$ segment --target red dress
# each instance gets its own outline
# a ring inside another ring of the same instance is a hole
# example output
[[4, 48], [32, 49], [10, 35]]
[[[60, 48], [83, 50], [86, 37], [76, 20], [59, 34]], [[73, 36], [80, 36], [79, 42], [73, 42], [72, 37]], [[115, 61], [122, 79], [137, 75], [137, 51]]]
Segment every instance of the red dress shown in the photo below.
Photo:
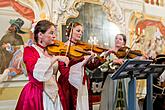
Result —
[[33, 72], [34, 66], [36, 63], [39, 57], [40, 57], [38, 52], [34, 49], [36, 48], [30, 47], [26, 47], [24, 51], [24, 54], [23, 59], [26, 65], [26, 67], [28, 75], [29, 81], [25, 86], [22, 91], [18, 101], [17, 104], [16, 109], [14, 110], [42, 110], [44, 109], [43, 104], [43, 82], [40, 82], [33, 77]]
[[[64, 66], [66, 65], [62, 62], [59, 62], [59, 70], [61, 74], [58, 80], [59, 85], [61, 89], [60, 89], [61, 91], [60, 98], [65, 100], [66, 101], [62, 103], [63, 107], [67, 108], [65, 109], [68, 110], [76, 110], [77, 104], [77, 95], [78, 91], [77, 88], [76, 88], [72, 85], [70, 83], [68, 79], [69, 79], [69, 74], [71, 66], [72, 66], [78, 63], [83, 61], [84, 60], [83, 56], [80, 60], [73, 60], [75, 59], [70, 60], [69, 66], [67, 67]], [[96, 68], [97, 67], [103, 63], [98, 59], [97, 59], [93, 62], [88, 62], [88, 64], [84, 66], [91, 70]], [[85, 81], [87, 81], [88, 89], [89, 90], [89, 81], [85, 72], [83, 79], [83, 83], [82, 81], [83, 85]], [[91, 100], [90, 96], [90, 91], [87, 92], [89, 93], [88, 97], [89, 95], [89, 109], [92, 109], [92, 105], [90, 100]]]
[[18, 101], [17, 103], [16, 110], [58, 110], [66, 110], [66, 109], [62, 107], [58, 92], [59, 91], [57, 82], [56, 81], [53, 76], [56, 74], [58, 68], [53, 68], [55, 67], [55, 63], [54, 66], [53, 66], [50, 59], [44, 56], [43, 53], [44, 49], [39, 46], [34, 45], [25, 48], [24, 51], [23, 59], [26, 66], [27, 71], [28, 75], [29, 81], [25, 86], [22, 91]]

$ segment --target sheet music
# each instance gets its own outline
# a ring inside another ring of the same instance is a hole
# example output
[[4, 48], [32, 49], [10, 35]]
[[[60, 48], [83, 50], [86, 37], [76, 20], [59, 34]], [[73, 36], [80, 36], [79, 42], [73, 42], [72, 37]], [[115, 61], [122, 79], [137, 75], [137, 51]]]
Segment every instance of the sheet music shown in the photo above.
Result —
[[129, 59], [125, 61], [123, 65], [122, 65], [112, 74], [111, 78], [113, 79], [117, 79], [129, 77], [133, 75], [135, 77], [141, 74], [139, 73], [144, 70], [145, 68], [146, 70], [146, 67], [153, 61], [149, 60], [141, 60], [133, 59]]

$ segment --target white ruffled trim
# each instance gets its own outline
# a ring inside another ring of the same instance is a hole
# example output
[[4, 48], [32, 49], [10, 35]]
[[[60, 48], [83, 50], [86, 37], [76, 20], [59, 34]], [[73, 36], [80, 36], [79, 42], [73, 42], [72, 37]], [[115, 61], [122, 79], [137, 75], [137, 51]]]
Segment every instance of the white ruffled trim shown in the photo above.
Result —
[[40, 56], [40, 57], [35, 65], [33, 72], [33, 74], [34, 78], [35, 78], [40, 81], [43, 81], [44, 83], [43, 102], [44, 100], [44, 110], [63, 110], [59, 97], [58, 92], [58, 87], [56, 81], [56, 75], [58, 71], [58, 65], [57, 61], [56, 63], [52, 65], [50, 59], [44, 56], [42, 52], [43, 50], [34, 45], [32, 45], [38, 52]]
[[86, 60], [83, 61], [78, 63], [70, 67], [69, 76], [69, 80], [70, 84], [74, 86], [74, 87], [78, 89], [77, 101], [77, 105], [76, 110], [89, 110], [88, 94], [87, 84], [85, 80], [85, 85], [82, 84], [84, 75], [84, 65], [86, 62]]
[[50, 79], [53, 73], [53, 67], [51, 66], [51, 62], [49, 58], [39, 58], [36, 64], [35, 65], [33, 72], [33, 74], [34, 78], [35, 78], [40, 81], [46, 81]]
[[82, 66], [83, 64], [83, 62], [80, 62], [70, 67], [69, 76], [69, 80], [70, 84], [74, 86], [74, 87], [78, 89], [81, 88], [84, 74], [84, 67]]
[[36, 62], [33, 72], [34, 79], [35, 78], [40, 81], [46, 81], [50, 79], [53, 73], [53, 67], [51, 65], [51, 60], [43, 55], [43, 51], [42, 53], [43, 50], [34, 45], [32, 45], [38, 52], [40, 56], [40, 58], [38, 58], [37, 64]]
[[88, 94], [87, 83], [84, 84], [86, 85], [81, 86], [81, 87], [78, 91], [77, 99], [77, 103], [76, 110], [89, 110], [89, 105]]

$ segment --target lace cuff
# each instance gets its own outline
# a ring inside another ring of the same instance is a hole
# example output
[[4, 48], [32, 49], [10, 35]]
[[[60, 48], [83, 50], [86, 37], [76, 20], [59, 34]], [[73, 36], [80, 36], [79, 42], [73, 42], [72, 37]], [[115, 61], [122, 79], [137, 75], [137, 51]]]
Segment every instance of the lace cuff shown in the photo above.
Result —
[[39, 58], [36, 64], [35, 65], [33, 73], [34, 78], [35, 78], [40, 81], [46, 81], [50, 79], [53, 73], [53, 66], [51, 66], [51, 60], [48, 58]]

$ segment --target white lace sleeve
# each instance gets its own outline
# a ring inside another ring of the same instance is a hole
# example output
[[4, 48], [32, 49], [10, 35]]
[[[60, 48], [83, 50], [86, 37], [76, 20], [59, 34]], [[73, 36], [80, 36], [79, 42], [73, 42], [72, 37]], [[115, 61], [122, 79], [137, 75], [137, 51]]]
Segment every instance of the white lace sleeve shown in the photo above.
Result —
[[40, 57], [35, 65], [33, 73], [34, 78], [35, 78], [40, 81], [46, 81], [50, 79], [53, 73], [53, 66], [51, 64], [51, 60], [49, 58], [45, 58], [41, 57], [41, 59]]
[[71, 85], [72, 85], [76, 88], [79, 89], [82, 87], [83, 78], [84, 74], [84, 64], [86, 61], [85, 60], [83, 61], [78, 63], [70, 67], [69, 75], [69, 79], [68, 79]]

